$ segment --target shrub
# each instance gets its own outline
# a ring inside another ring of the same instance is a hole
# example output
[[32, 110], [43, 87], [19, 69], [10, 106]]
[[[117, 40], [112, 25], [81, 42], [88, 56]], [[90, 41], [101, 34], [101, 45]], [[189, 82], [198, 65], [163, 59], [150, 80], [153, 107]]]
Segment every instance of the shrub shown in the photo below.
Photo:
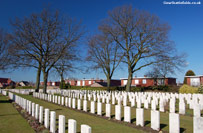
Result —
[[32, 86], [18, 86], [14, 89], [34, 89], [34, 87]]
[[[151, 87], [151, 90], [164, 91], [168, 91], [169, 90], [169, 86], [165, 85], [158, 85], [160, 86], [155, 86]], [[149, 89], [150, 89], [150, 88], [149, 87]]]
[[63, 82], [60, 82], [59, 88], [62, 89], [66, 89], [66, 85], [64, 80], [61, 81]]
[[179, 92], [180, 93], [198, 93], [198, 88], [186, 85], [184, 85], [180, 87]]
[[203, 94], [203, 85], [201, 85], [198, 89], [198, 93], [199, 93]]

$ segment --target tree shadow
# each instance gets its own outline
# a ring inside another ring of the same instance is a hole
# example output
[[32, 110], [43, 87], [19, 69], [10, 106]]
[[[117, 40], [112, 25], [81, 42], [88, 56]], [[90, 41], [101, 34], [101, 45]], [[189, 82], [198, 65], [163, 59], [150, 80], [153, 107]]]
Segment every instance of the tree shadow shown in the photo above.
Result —
[[0, 100], [0, 103], [12, 103], [12, 100]]

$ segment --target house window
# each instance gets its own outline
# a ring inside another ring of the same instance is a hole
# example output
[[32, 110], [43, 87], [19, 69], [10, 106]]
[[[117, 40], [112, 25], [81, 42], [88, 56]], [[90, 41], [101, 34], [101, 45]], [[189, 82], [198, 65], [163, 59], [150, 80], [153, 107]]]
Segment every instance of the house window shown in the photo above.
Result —
[[139, 80], [135, 80], [135, 84], [139, 84]]
[[89, 84], [91, 84], [91, 81], [89, 81]]
[[78, 81], [77, 84], [77, 86], [80, 86], [80, 81]]
[[158, 85], [164, 85], [164, 79], [158, 79], [157, 81]]
[[147, 83], [146, 79], [144, 79], [142, 80], [143, 84], [146, 84]]
[[126, 85], [127, 84], [127, 80], [123, 80], [123, 85]]
[[200, 78], [190, 78], [191, 86], [200, 86]]

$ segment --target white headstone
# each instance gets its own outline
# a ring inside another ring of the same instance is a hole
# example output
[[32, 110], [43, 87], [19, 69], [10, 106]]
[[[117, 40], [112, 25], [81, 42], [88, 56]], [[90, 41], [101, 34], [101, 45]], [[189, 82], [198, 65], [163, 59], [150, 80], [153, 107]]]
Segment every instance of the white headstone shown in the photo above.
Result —
[[160, 130], [160, 112], [159, 111], [151, 110], [151, 128], [158, 131]]
[[93, 101], [91, 101], [91, 111], [90, 112], [94, 114], [95, 112], [95, 102]]
[[135, 105], [135, 101], [134, 97], [131, 101], [131, 107], [134, 107]]
[[106, 104], [106, 117], [111, 117], [111, 104]]
[[46, 128], [49, 128], [49, 109], [45, 109], [45, 117], [44, 124]]
[[160, 112], [164, 112], [165, 111], [164, 107], [164, 103], [162, 99], [160, 99], [159, 106], [159, 110]]
[[72, 100], [72, 108], [75, 109], [76, 107], [76, 99], [74, 97]]
[[201, 115], [200, 105], [198, 104], [196, 104], [192, 106], [194, 106], [193, 112], [194, 116], [195, 117], [200, 117]]
[[102, 115], [102, 103], [97, 103], [97, 113], [98, 115]]
[[35, 103], [32, 103], [32, 117], [36, 116], [35, 115]]
[[91, 133], [91, 127], [87, 125], [82, 124], [81, 127], [81, 133]]
[[39, 122], [42, 123], [43, 123], [43, 106], [40, 106], [39, 118]]
[[76, 124], [77, 126], [76, 120], [70, 119], [68, 121], [68, 133], [76, 133], [77, 129], [76, 128]]
[[53, 111], [49, 112], [51, 113], [50, 118], [50, 131], [51, 133], [55, 133], [56, 129], [56, 113]]
[[64, 106], [64, 97], [61, 97], [61, 105]]
[[124, 120], [125, 122], [129, 122], [130, 124], [131, 120], [131, 108], [127, 106], [125, 106], [124, 109]]
[[139, 125], [143, 127], [144, 125], [144, 109], [140, 108], [136, 108], [136, 125], [138, 126]]
[[77, 109], [80, 110], [81, 110], [81, 100], [79, 98], [77, 101]]
[[58, 133], [65, 133], [65, 116], [63, 115], [59, 115], [59, 128]]
[[60, 106], [61, 101], [60, 103], [61, 100], [61, 97], [59, 95], [58, 97], [58, 103]]
[[184, 116], [185, 112], [185, 103], [183, 102], [179, 102], [179, 114], [183, 114]]
[[202, 133], [203, 131], [203, 117], [193, 117], [193, 133]]
[[170, 113], [175, 113], [175, 100], [174, 99], [170, 99]]
[[169, 113], [169, 133], [179, 133], [180, 131], [180, 125], [179, 114], [173, 113]]
[[87, 100], [83, 100], [83, 111], [87, 112]]
[[68, 97], [65, 97], [65, 105], [67, 108], [68, 104]]
[[151, 105], [151, 110], [156, 110], [156, 104], [155, 100], [152, 100]]
[[29, 102], [29, 112], [30, 116], [32, 112], [32, 104], [30, 100]]
[[35, 113], [35, 118], [38, 119], [39, 117], [39, 104], [36, 104]]
[[121, 105], [116, 105], [115, 108], [115, 119], [117, 120], [121, 120]]
[[68, 98], [68, 107], [72, 108], [71, 107], [71, 98]]

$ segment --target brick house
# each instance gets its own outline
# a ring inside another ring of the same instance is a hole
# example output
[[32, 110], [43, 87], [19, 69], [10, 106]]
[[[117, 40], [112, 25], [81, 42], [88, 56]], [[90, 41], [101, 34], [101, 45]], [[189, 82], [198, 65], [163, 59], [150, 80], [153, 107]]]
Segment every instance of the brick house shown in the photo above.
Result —
[[[92, 87], [107, 87], [107, 81], [105, 80], [102, 82], [96, 82], [90, 85]], [[117, 86], [121, 86], [121, 80], [117, 80], [113, 79], [110, 81], [110, 86], [114, 86], [112, 87]]]
[[13, 81], [9, 78], [0, 78], [0, 88], [4, 88], [8, 86], [15, 86], [15, 82]]
[[[134, 77], [132, 80], [131, 86], [147, 87], [149, 86], [160, 85], [177, 85], [176, 82], [176, 78], [169, 77], [165, 78], [161, 78], [161, 77], [156, 79], [156, 81], [154, 78], [143, 76], [145, 77]], [[129, 79], [125, 78], [121, 78], [121, 86], [123, 86], [127, 85], [127, 80]]]
[[[47, 86], [59, 86], [60, 84], [60, 82], [58, 81], [48, 81], [47, 84]], [[44, 84], [43, 80], [42, 82], [41, 80], [40, 85], [43, 86]]]
[[[102, 83], [106, 83], [106, 80], [100, 79], [87, 79], [77, 80], [71, 79], [67, 79], [66, 78], [65, 83], [68, 83], [72, 86], [90, 86], [96, 83], [99, 83], [103, 85], [101, 86], [105, 85]], [[115, 86], [120, 86], [121, 85], [121, 81], [119, 80], [111, 80], [111, 84]]]
[[197, 76], [185, 76], [187, 83], [187, 85], [194, 86], [200, 86], [202, 84], [203, 86], [203, 75], [199, 75]]

